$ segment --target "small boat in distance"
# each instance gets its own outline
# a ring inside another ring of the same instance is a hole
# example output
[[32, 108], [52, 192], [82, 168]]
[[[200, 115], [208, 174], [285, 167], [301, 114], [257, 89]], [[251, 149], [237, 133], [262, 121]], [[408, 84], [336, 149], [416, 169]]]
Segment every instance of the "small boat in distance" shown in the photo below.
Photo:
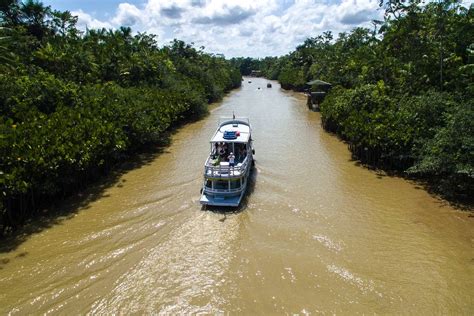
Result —
[[204, 205], [238, 207], [246, 191], [252, 166], [254, 162], [253, 157], [254, 151], [252, 146], [251, 127], [248, 118], [234, 118], [222, 118], [219, 123], [216, 131], [210, 141], [210, 154], [205, 163], [204, 168], [204, 181], [201, 193], [200, 203]]

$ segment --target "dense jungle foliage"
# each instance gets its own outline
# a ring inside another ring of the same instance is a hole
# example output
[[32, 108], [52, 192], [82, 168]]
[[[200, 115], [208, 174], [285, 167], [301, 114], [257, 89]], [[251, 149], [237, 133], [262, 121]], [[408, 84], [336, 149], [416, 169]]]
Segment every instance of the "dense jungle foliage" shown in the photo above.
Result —
[[7, 0], [0, 3], [0, 235], [10, 230], [34, 214], [42, 204], [59, 196], [65, 196], [82, 188], [89, 182], [106, 173], [114, 164], [149, 144], [164, 141], [167, 137], [166, 131], [178, 122], [194, 118], [206, 112], [208, 103], [218, 100], [230, 89], [241, 86], [240, 72], [224, 59], [204, 53], [181, 41], [175, 40], [169, 45], [159, 49], [155, 36], [147, 34], [132, 35], [130, 28], [79, 31], [76, 27], [77, 18], [66, 12], [56, 11], [36, 1]]
[[261, 70], [267, 78], [278, 79], [283, 88], [304, 91], [307, 87], [305, 83], [317, 78], [333, 84], [333, 88], [321, 105], [322, 124], [328, 130], [335, 133], [348, 142], [354, 157], [369, 165], [404, 173], [428, 181], [433, 189], [449, 198], [472, 201], [474, 191], [474, 7], [466, 8], [451, 0], [421, 5], [419, 1], [392, 1], [380, 3], [386, 8], [385, 21], [373, 21], [374, 29], [356, 28], [348, 33], [341, 33], [335, 40], [330, 32], [307, 40], [288, 55], [279, 58], [271, 57], [259, 60], [240, 58], [231, 61], [245, 74], [249, 68]]

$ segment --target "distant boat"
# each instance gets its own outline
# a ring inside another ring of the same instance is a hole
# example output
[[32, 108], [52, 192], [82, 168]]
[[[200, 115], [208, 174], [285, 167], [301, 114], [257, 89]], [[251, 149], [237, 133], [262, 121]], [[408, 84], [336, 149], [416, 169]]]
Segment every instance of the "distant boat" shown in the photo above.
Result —
[[205, 163], [204, 170], [204, 181], [201, 193], [200, 203], [204, 205], [238, 207], [246, 191], [250, 173], [253, 163], [253, 155], [254, 151], [252, 145], [251, 128], [248, 118], [228, 118], [220, 122], [216, 131], [211, 140], [211, 152]]
[[271, 83], [267, 83], [267, 88], [271, 88], [272, 86], [272, 84]]

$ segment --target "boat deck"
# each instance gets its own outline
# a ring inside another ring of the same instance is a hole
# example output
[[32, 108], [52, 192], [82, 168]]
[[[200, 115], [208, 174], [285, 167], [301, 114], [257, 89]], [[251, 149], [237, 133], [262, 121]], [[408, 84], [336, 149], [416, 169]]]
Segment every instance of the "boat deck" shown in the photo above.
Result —
[[247, 157], [241, 162], [237, 163], [234, 167], [230, 167], [228, 162], [220, 162], [216, 165], [215, 160], [209, 157], [205, 165], [204, 176], [208, 178], [237, 178], [242, 176], [246, 173], [249, 161], [249, 158]]
[[[233, 120], [225, 120], [220, 123], [218, 128], [215, 133], [211, 139], [211, 143], [223, 142], [232, 143], [248, 143], [251, 139], [251, 129], [248, 121], [246, 121], [243, 119], [235, 119]], [[234, 137], [226, 137], [228, 132], [232, 133], [234, 132], [236, 133]]]

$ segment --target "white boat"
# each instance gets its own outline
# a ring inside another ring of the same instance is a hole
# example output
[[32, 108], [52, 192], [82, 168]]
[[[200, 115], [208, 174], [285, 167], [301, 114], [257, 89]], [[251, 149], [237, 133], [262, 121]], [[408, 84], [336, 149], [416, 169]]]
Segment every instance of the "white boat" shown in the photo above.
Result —
[[211, 147], [210, 154], [205, 163], [204, 170], [204, 179], [200, 203], [204, 205], [238, 207], [246, 191], [253, 162], [253, 157], [254, 151], [252, 145], [251, 127], [248, 118], [222, 118], [219, 123], [217, 129], [210, 142]]

